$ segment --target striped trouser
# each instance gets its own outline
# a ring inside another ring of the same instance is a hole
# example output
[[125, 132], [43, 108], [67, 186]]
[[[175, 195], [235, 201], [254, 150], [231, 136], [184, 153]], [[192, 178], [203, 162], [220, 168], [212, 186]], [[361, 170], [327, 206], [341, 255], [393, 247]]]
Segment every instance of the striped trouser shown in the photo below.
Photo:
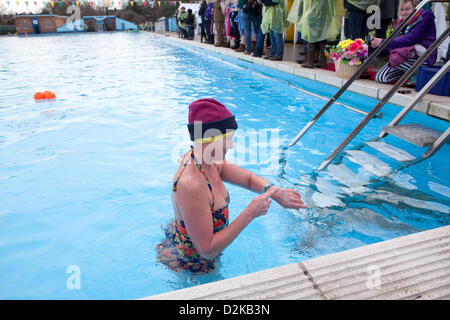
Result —
[[418, 59], [410, 59], [394, 68], [391, 68], [388, 63], [382, 67], [377, 73], [375, 78], [376, 82], [381, 83], [388, 83], [399, 80], [410, 68], [417, 60]]

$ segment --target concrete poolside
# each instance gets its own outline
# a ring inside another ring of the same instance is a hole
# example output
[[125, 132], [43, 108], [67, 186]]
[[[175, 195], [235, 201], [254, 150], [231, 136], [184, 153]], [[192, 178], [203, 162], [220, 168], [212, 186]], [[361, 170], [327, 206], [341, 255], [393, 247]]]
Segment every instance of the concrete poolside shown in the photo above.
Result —
[[[337, 77], [335, 72], [318, 68], [310, 69], [303, 68], [298, 62], [300, 46], [290, 43], [285, 43], [285, 53], [283, 61], [272, 61], [236, 52], [230, 48], [216, 47], [212, 45], [201, 43], [198, 35], [191, 41], [178, 38], [177, 34], [172, 32], [165, 33], [161, 35], [152, 32], [152, 34], [170, 38], [171, 40], [209, 50], [214, 52], [268, 67], [273, 69], [292, 74], [304, 78], [317, 81], [323, 83], [339, 88], [345, 84], [346, 80]], [[416, 106], [414, 110], [435, 117], [449, 121], [450, 119], [450, 97], [427, 94], [421, 102]], [[380, 100], [392, 87], [392, 85], [384, 84], [380, 84], [370, 80], [364, 79], [359, 79], [354, 82], [348, 90], [372, 98]], [[389, 101], [389, 103], [403, 107], [411, 104], [417, 93], [414, 89], [409, 89], [412, 93], [404, 94], [396, 93]]]
[[304, 261], [228, 279], [143, 298], [147, 300], [201, 300], [208, 299], [215, 300], [254, 299], [289, 300], [294, 299], [317, 300], [336, 300], [340, 299], [351, 300], [382, 299], [386, 300], [409, 299], [433, 300], [438, 299], [450, 299], [450, 225], [405, 236]]

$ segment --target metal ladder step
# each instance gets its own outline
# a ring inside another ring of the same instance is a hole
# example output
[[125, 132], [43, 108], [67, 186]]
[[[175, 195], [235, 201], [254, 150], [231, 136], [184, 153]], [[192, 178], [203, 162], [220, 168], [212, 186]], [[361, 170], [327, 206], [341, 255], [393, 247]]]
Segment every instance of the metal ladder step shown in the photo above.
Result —
[[333, 164], [328, 166], [327, 170], [327, 174], [333, 179], [341, 184], [345, 186], [340, 189], [350, 195], [352, 195], [355, 193], [364, 193], [368, 191], [368, 188], [364, 186], [367, 185], [371, 182], [365, 178], [356, 174], [344, 164], [340, 164], [336, 165]]
[[384, 127], [383, 130], [387, 133], [395, 136], [403, 140], [407, 141], [420, 147], [427, 147], [431, 145], [439, 138], [442, 133], [436, 130], [417, 124], [410, 123], [412, 124], [407, 124], [390, 126]]
[[361, 166], [362, 168], [378, 177], [386, 176], [392, 171], [389, 165], [380, 160], [376, 157], [365, 152], [360, 150], [346, 150], [347, 157], [350, 161], [355, 163]]
[[415, 159], [415, 157], [403, 150], [381, 141], [373, 141], [371, 142], [366, 142], [366, 145], [380, 152], [389, 157], [398, 161], [404, 162], [407, 161], [411, 161]]

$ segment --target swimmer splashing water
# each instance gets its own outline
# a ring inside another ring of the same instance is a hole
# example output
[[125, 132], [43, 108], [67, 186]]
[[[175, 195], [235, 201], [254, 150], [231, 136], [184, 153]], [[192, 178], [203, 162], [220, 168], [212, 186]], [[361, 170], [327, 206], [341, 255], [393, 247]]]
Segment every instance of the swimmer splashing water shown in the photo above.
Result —
[[[299, 193], [292, 189], [283, 189], [273, 185], [266, 179], [225, 160], [226, 151], [233, 148], [233, 140], [234, 132], [238, 127], [235, 118], [225, 106], [216, 100], [212, 99], [201, 99], [189, 104], [188, 128], [191, 139], [194, 143], [190, 151], [184, 154], [174, 179], [172, 196], [175, 218], [165, 229], [166, 238], [156, 246], [159, 261], [175, 271], [186, 270], [195, 273], [204, 273], [209, 272], [215, 268], [215, 259], [240, 233], [252, 220], [267, 213], [272, 199], [285, 208], [294, 209], [306, 208]], [[233, 221], [229, 223], [228, 205], [230, 201], [230, 197], [225, 187], [224, 182], [240, 186], [254, 192], [259, 193]]]

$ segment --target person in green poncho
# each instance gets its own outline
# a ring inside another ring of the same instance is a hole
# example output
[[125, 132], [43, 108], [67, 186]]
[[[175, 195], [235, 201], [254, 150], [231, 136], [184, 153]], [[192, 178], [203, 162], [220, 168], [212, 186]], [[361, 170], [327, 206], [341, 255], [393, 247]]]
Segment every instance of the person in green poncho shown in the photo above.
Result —
[[[302, 64], [303, 67], [308, 68], [320, 67], [327, 68], [327, 59], [325, 55], [325, 46], [327, 40], [334, 40], [340, 35], [341, 23], [344, 12], [343, 0], [295, 0], [288, 15], [288, 21], [297, 25], [297, 31], [300, 32], [303, 40], [307, 41], [307, 53], [306, 62]], [[320, 53], [319, 63], [314, 64], [314, 56], [318, 46]]]
[[188, 13], [185, 11], [185, 7], [181, 7], [181, 10], [179, 14], [178, 15], [179, 27], [183, 38], [186, 39], [188, 38], [188, 32], [187, 34], [188, 28], [186, 22], [187, 17]]
[[[380, 0], [344, 0], [344, 6], [347, 11], [347, 17], [345, 21], [345, 35], [347, 39], [357, 39], [359, 38], [364, 39], [368, 34], [367, 21], [369, 17], [367, 10], [371, 5], [380, 6]], [[389, 0], [393, 2], [398, 0]]]
[[263, 3], [261, 28], [262, 34], [269, 34], [271, 45], [270, 55], [263, 57], [267, 59], [279, 61], [283, 59], [284, 51], [284, 44], [283, 33], [285, 28], [289, 26], [289, 22], [287, 21], [288, 5], [288, 0], [261, 0], [262, 5]]

